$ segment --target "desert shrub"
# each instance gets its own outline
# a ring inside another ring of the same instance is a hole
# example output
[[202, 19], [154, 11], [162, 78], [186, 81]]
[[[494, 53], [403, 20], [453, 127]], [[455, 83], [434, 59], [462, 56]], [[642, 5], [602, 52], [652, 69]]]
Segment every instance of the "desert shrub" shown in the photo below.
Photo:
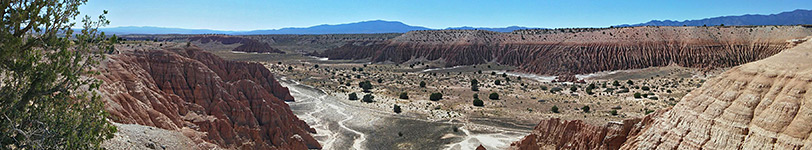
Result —
[[651, 96], [653, 97], [648, 97], [649, 99], [654, 100], [658, 100], [658, 97]]
[[632, 80], [628, 80], [626, 83], [629, 85], [634, 85], [634, 82]]
[[426, 87], [426, 82], [422, 81], [419, 83], [419, 87], [424, 88]]
[[617, 110], [611, 110], [610, 113], [612, 116], [617, 116], [618, 114]]
[[358, 100], [357, 94], [355, 93], [351, 93], [348, 95], [348, 99], [351, 100]]
[[571, 92], [573, 92], [577, 91], [578, 87], [574, 86], [571, 86], [570, 89]]
[[474, 91], [479, 91], [478, 86], [479, 88], [479, 85], [478, 80], [474, 79], [472, 79], [471, 82], [471, 90]]
[[585, 113], [589, 113], [590, 111], [590, 107], [588, 106], [584, 106], [580, 109]]
[[483, 107], [484, 105], [484, 101], [481, 100], [477, 98], [476, 97], [473, 101], [473, 105], [476, 106]]
[[[15, 0], [1, 2], [4, 11], [2, 19], [3, 28], [0, 32], [0, 81], [0, 132], [0, 149], [100, 149], [101, 142], [112, 137], [117, 129], [107, 121], [108, 114], [104, 108], [104, 100], [93, 91], [99, 88], [101, 81], [89, 77], [99, 73], [93, 69], [104, 56], [102, 54], [115, 52], [114, 45], [117, 41], [106, 37], [97, 28], [109, 24], [103, 14], [95, 21], [88, 17], [80, 23], [72, 19], [80, 15], [79, 8], [86, 1], [76, 0], [55, 0], [23, 1]], [[82, 29], [71, 29], [81, 25]]]
[[633, 94], [634, 98], [638, 99], [642, 98], [642, 97], [641, 93], [637, 93], [637, 92]]
[[541, 86], [541, 90], [546, 90], [544, 91], [548, 90], [548, 87], [547, 86]]
[[551, 93], [555, 93], [561, 91], [563, 91], [563, 89], [559, 87], [554, 87], [551, 89], [550, 90]]
[[373, 88], [373, 87], [370, 81], [361, 81], [363, 82], [359, 82], [359, 87], [362, 88], [364, 92], [370, 92], [369, 90]]
[[443, 96], [442, 93], [433, 93], [431, 94], [430, 95], [429, 99], [433, 101], [437, 101], [443, 98], [441, 97]]
[[496, 93], [494, 92], [489, 95], [489, 99], [494, 100], [499, 100], [499, 95]]
[[400, 92], [399, 98], [402, 99], [409, 99], [407, 92], [402, 92], [401, 94]]
[[374, 96], [370, 94], [367, 94], [363, 96], [362, 101], [363, 102], [369, 103], [374, 102]]
[[552, 108], [551, 106], [551, 111], [554, 113], [559, 113], [559, 108], [557, 106], [553, 106]]
[[496, 85], [501, 85], [501, 81], [499, 80], [495, 80], [494, 83]]
[[613, 81], [612, 85], [615, 86], [620, 86], [620, 83], [616, 80], [614, 81]]
[[649, 91], [650, 89], [650, 87], [646, 86], [642, 86], [641, 89], [645, 91]]
[[401, 107], [396, 104], [395, 104], [393, 108], [393, 110], [394, 112], [399, 114], [399, 113], [403, 112], [401, 110]]

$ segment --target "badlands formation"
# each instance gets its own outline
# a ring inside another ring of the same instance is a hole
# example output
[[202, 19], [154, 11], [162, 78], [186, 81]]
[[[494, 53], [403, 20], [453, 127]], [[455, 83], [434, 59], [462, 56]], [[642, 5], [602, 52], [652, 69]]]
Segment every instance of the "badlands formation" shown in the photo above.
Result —
[[[287, 88], [283, 87], [265, 67], [259, 64], [224, 60], [214, 55], [194, 47], [186, 47], [179, 44], [171, 46], [159, 46], [155, 43], [141, 43], [148, 46], [141, 47], [118, 45], [121, 54], [108, 55], [98, 69], [102, 73], [96, 77], [105, 83], [99, 88], [112, 121], [117, 123], [132, 124], [155, 127], [165, 130], [179, 132], [193, 141], [195, 146], [183, 148], [198, 149], [226, 148], [233, 149], [305, 149], [322, 147], [310, 134], [316, 131], [294, 115], [285, 101], [294, 101]], [[117, 138], [124, 136], [124, 140], [111, 142], [125, 143], [127, 137], [150, 136], [117, 133]], [[147, 148], [161, 147], [166, 144], [151, 141], [145, 144]], [[134, 131], [127, 125], [118, 125], [121, 131]], [[127, 148], [114, 145], [106, 148]]]
[[[663, 110], [640, 119], [632, 119], [603, 126], [586, 125], [577, 121], [562, 121], [555, 119], [542, 121], [529, 136], [513, 144], [513, 148], [524, 149], [730, 149], [812, 149], [812, 139], [810, 139], [812, 116], [811, 95], [807, 92], [812, 89], [812, 42], [806, 42], [767, 58], [735, 67], [723, 73], [687, 95], [673, 108]], [[796, 40], [799, 44], [810, 38]]]
[[812, 29], [801, 26], [747, 26], [717, 27], [640, 27], [589, 29], [544, 29], [518, 30], [511, 33], [504, 33], [479, 30], [441, 30], [413, 31], [389, 40], [375, 42], [365, 41], [348, 43], [341, 47], [314, 54], [314, 55], [331, 59], [364, 59], [376, 62], [388, 62], [401, 63], [413, 60], [439, 61], [439, 65], [444, 66], [472, 65], [493, 62], [505, 65], [516, 66], [519, 70], [530, 73], [552, 75], [566, 75], [663, 66], [674, 64], [685, 67], [704, 68], [730, 67], [768, 57], [788, 48], [786, 40], [800, 38], [812, 34]]

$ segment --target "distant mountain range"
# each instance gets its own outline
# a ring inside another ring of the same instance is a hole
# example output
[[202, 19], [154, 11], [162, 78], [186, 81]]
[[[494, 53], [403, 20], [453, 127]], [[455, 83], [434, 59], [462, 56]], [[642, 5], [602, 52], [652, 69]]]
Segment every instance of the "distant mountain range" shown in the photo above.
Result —
[[[329, 25], [327, 24], [301, 28], [286, 28], [267, 30], [239, 31], [228, 31], [201, 29], [168, 28], [156, 27], [120, 27], [106, 28], [100, 29], [110, 34], [227, 34], [238, 35], [261, 34], [360, 34], [383, 33], [403, 33], [416, 30], [437, 30], [419, 26], [412, 26], [396, 21], [373, 20], [353, 23]], [[723, 25], [785, 25], [812, 24], [812, 10], [800, 10], [767, 15], [756, 15], [726, 16], [694, 20], [677, 21], [667, 20], [662, 21], [656, 20], [638, 24], [629, 24], [617, 25], [617, 27], [634, 26], [701, 26], [705, 25], [710, 26], [725, 24]], [[531, 29], [527, 27], [511, 26], [502, 28], [464, 27], [451, 27], [447, 29], [485, 30], [499, 32], [510, 32], [514, 30]]]
[[808, 24], [812, 24], [812, 10], [805, 10], [799, 9], [797, 10], [775, 14], [764, 15], [754, 14], [750, 14], [738, 16], [725, 16], [693, 20], [678, 21], [666, 20], [663, 21], [655, 20], [639, 24], [628, 24], [618, 25], [618, 27], [631, 26], [684, 26], [682, 25], [691, 26], [701, 26], [705, 25], [710, 26], [723, 25], [789, 25]]

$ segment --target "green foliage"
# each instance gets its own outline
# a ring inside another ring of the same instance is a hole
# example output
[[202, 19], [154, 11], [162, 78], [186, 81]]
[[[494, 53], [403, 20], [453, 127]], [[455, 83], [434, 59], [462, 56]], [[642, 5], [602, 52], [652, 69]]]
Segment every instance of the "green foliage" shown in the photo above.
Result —
[[650, 89], [650, 87], [646, 86], [642, 86], [641, 89], [645, 91], [649, 91]]
[[634, 95], [634, 98], [638, 99], [642, 98], [642, 95], [641, 94], [636, 92], [637, 93], [634, 93], [633, 97]]
[[402, 92], [401, 94], [400, 92], [399, 98], [402, 99], [409, 99], [407, 92]]
[[560, 113], [559, 110], [560, 109], [556, 106], [552, 106], [554, 107], [551, 107], [551, 111], [554, 113]]
[[571, 92], [576, 92], [578, 88], [579, 87], [573, 86], [571, 86], [570, 89]]
[[373, 88], [373, 87], [370, 81], [361, 81], [363, 82], [359, 82], [359, 87], [362, 88], [364, 92], [370, 92], [369, 90]]
[[474, 79], [472, 79], [471, 82], [471, 90], [474, 91], [479, 91], [478, 86], [479, 88], [479, 85], [478, 80]]
[[585, 113], [589, 113], [590, 111], [590, 107], [588, 106], [584, 106], [580, 109]]
[[626, 83], [629, 85], [634, 85], [634, 82], [632, 80], [628, 80]]
[[315, 63], [314, 68], [319, 68], [319, 66], [320, 65], [316, 64]]
[[554, 87], [551, 89], [550, 90], [551, 93], [555, 93], [561, 91], [563, 91], [563, 89], [559, 87]]
[[614, 86], [620, 86], [620, 83], [616, 80], [611, 84]]
[[351, 100], [358, 100], [358, 97], [356, 93], [351, 93], [348, 95], [348, 99]]
[[473, 101], [473, 105], [476, 106], [483, 107], [484, 105], [484, 101], [481, 100], [477, 98], [476, 97]]
[[403, 112], [401, 110], [401, 107], [396, 104], [395, 104], [393, 108], [393, 110], [394, 112], [399, 114], [399, 113]]
[[612, 116], [617, 116], [618, 114], [617, 110], [611, 110], [610, 113]]
[[475, 93], [473, 94], [473, 98], [478, 99], [479, 99], [478, 95], [479, 94]]
[[424, 88], [426, 87], [426, 82], [422, 81], [419, 83], [419, 87]]
[[496, 93], [494, 92], [489, 95], [489, 99], [494, 100], [499, 100], [499, 95]]
[[108, 114], [104, 110], [103, 101], [93, 91], [101, 85], [101, 81], [88, 77], [99, 73], [90, 69], [103, 57], [102, 53], [109, 53], [115, 50], [113, 45], [117, 40], [107, 38], [96, 29], [109, 23], [103, 15], [99, 16], [96, 22], [86, 15], [82, 20], [80, 33], [74, 34], [74, 18], [80, 14], [78, 10], [79, 6], [85, 4], [86, 0], [42, 0], [40, 1], [5, 1], [0, 3], [4, 10], [0, 32], [0, 149], [98, 149], [103, 140], [111, 138], [116, 131], [115, 127], [106, 121]]
[[374, 96], [371, 95], [371, 94], [367, 94], [363, 96], [362, 101], [363, 102], [369, 103], [374, 102]]
[[540, 86], [541, 90], [546, 90], [544, 91], [548, 90], [548, 87], [547, 86], [541, 86], [541, 88]]
[[499, 80], [495, 80], [494, 83], [496, 85], [501, 85], [501, 81]]
[[437, 101], [441, 99], [442, 99], [443, 96], [442, 93], [433, 93], [429, 95], [431, 96], [430, 97], [429, 99], [433, 101]]

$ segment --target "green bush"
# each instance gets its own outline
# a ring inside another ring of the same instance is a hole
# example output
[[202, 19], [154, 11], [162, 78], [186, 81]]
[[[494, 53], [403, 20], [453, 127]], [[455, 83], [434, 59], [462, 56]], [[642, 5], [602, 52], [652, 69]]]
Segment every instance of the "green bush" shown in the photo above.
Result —
[[422, 80], [419, 84], [419, 87], [424, 88], [426, 87], [426, 83], [423, 81]]
[[541, 86], [541, 90], [545, 90], [544, 91], [548, 90], [548, 87], [546, 86]]
[[584, 113], [589, 113], [590, 111], [590, 107], [588, 106], [584, 106], [581, 108]]
[[499, 80], [495, 80], [494, 83], [496, 85], [501, 85], [501, 81]]
[[619, 115], [618, 114], [617, 110], [611, 110], [610, 113], [611, 115], [615, 116]]
[[396, 104], [395, 104], [393, 108], [393, 110], [394, 112], [399, 114], [400, 112], [401, 114], [401, 107]]
[[432, 93], [431, 95], [430, 93], [430, 97], [429, 99], [433, 101], [437, 101], [443, 98], [441, 97], [443, 96], [442, 93]]
[[401, 94], [400, 92], [399, 98], [402, 99], [409, 99], [407, 92], [402, 92]]
[[367, 94], [363, 96], [362, 101], [363, 102], [369, 103], [374, 102], [374, 96], [370, 94]]
[[645, 91], [649, 91], [650, 89], [650, 87], [646, 86], [642, 86], [641, 89]]
[[473, 105], [476, 106], [483, 107], [484, 105], [484, 101], [481, 100], [477, 98], [476, 97], [473, 101]]
[[474, 79], [472, 79], [471, 82], [471, 90], [474, 91], [479, 91], [478, 86], [479, 88], [479, 85], [478, 80]]
[[489, 99], [494, 100], [499, 100], [499, 95], [496, 93], [494, 92], [489, 95]]
[[637, 93], [634, 93], [633, 97], [634, 95], [634, 98], [638, 99], [642, 98], [642, 95], [641, 94], [636, 92]]
[[[58, 0], [24, 1], [2, 1], [3, 17], [2, 22], [3, 28], [0, 32], [0, 78], [0, 149], [100, 149], [101, 142], [114, 136], [117, 128], [108, 122], [108, 114], [104, 108], [104, 100], [95, 92], [103, 82], [89, 77], [100, 73], [93, 69], [103, 58], [103, 53], [109, 54], [116, 51], [113, 44], [119, 42], [111, 38], [107, 38], [97, 28], [109, 24], [103, 14], [94, 21], [89, 17], [81, 22], [74, 20], [80, 14], [79, 9], [86, 1], [77, 0]], [[85, 27], [81, 29], [71, 29], [74, 27]]]
[[355, 93], [351, 93], [348, 95], [348, 99], [351, 100], [358, 100], [357, 94]]
[[556, 106], [553, 106], [551, 109], [552, 112], [555, 113], [560, 113], [559, 110], [560, 109]]

